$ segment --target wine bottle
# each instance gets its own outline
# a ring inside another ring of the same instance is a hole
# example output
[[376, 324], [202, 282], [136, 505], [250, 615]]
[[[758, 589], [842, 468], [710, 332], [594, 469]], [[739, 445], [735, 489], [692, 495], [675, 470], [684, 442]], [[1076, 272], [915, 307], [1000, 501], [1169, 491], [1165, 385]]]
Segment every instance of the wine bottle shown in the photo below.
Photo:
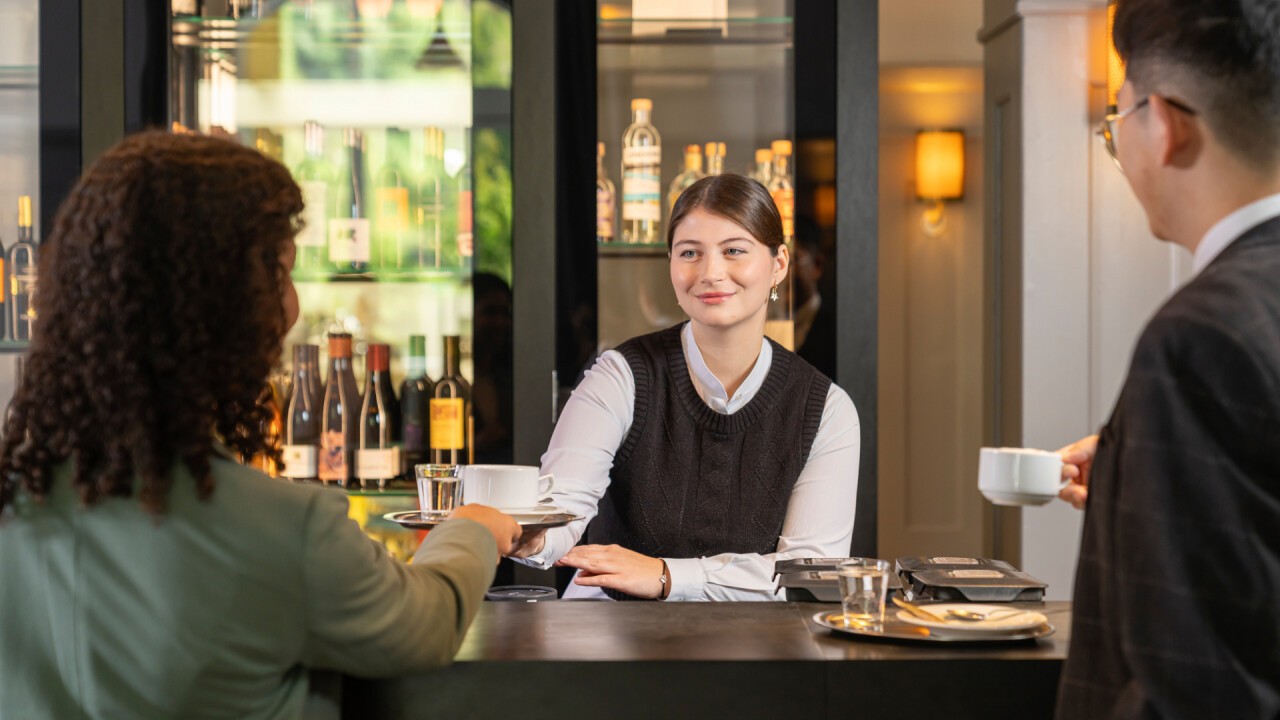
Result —
[[460, 372], [460, 336], [444, 336], [444, 375], [436, 382], [430, 404], [430, 444], [433, 464], [470, 464], [472, 457], [471, 388]]
[[285, 424], [285, 434], [283, 452], [284, 468], [281, 476], [297, 480], [318, 480], [318, 462], [321, 431], [320, 424], [320, 399], [316, 391], [316, 384], [312, 379], [311, 350], [319, 351], [317, 346], [311, 345], [295, 344], [293, 348], [293, 372], [292, 387]]
[[18, 232], [17, 241], [8, 251], [6, 263], [10, 288], [9, 313], [10, 337], [15, 340], [30, 340], [35, 317], [34, 307], [32, 303], [37, 281], [37, 262], [36, 247], [32, 225], [32, 197], [24, 195], [18, 199]]
[[294, 269], [294, 277], [305, 278], [320, 274], [324, 270], [329, 223], [338, 216], [335, 169], [324, 158], [324, 128], [316, 121], [307, 121], [304, 125], [304, 139], [305, 159], [300, 163], [295, 172], [305, 205], [303, 216], [305, 223], [303, 230], [295, 236], [296, 258]]
[[386, 158], [376, 175], [374, 184], [375, 202], [375, 268], [390, 273], [398, 273], [405, 270], [404, 255], [409, 249], [410, 215], [411, 200], [409, 182], [401, 164], [409, 156], [409, 138], [407, 132], [398, 128], [388, 128], [386, 132]]
[[[702, 171], [702, 152], [699, 145], [692, 144], [685, 147], [684, 154], [684, 170], [673, 179], [668, 192], [668, 213], [672, 210], [676, 202], [685, 189], [701, 178], [706, 177]], [[708, 143], [710, 148], [714, 143]]]
[[661, 158], [661, 136], [649, 119], [653, 107], [652, 100], [645, 98], [632, 99], [633, 121], [624, 133], [622, 140], [622, 233], [624, 242], [650, 244], [660, 242], [661, 204], [660, 172]]
[[408, 368], [400, 393], [403, 442], [403, 458], [407, 471], [412, 471], [413, 466], [428, 462], [429, 403], [433, 396], [435, 385], [426, 374], [425, 336], [411, 335]]
[[352, 354], [352, 343], [350, 334], [339, 333], [329, 335], [329, 350], [330, 366], [323, 403], [321, 422], [321, 447], [319, 474], [321, 481], [327, 484], [332, 481], [344, 486], [354, 477], [354, 451], [359, 442], [359, 411], [361, 400], [356, 386], [351, 364]]
[[615, 187], [608, 175], [604, 165], [605, 147], [604, 142], [598, 142], [597, 147], [596, 210], [596, 239], [598, 243], [613, 242], [615, 238], [614, 224], [616, 213], [616, 196]]
[[443, 165], [443, 131], [434, 127], [426, 127], [424, 131], [424, 169], [417, 182], [414, 219], [416, 236], [417, 268], [441, 267], [443, 258], [442, 233], [445, 182], [448, 178]]
[[399, 432], [400, 412], [391, 383], [389, 370], [390, 356], [389, 344], [370, 343], [366, 357], [368, 368], [367, 381], [360, 418], [360, 442], [357, 457], [357, 474], [363, 487], [368, 487], [375, 482], [379, 489], [384, 488], [387, 482], [399, 476], [402, 470], [399, 445]]
[[347, 167], [344, 174], [340, 205], [340, 216], [333, 219], [329, 226], [329, 255], [337, 273], [345, 275], [357, 275], [366, 273], [369, 269], [371, 253], [370, 222], [367, 215], [365, 202], [364, 137], [361, 131], [349, 128], [344, 131], [344, 142], [347, 153]]

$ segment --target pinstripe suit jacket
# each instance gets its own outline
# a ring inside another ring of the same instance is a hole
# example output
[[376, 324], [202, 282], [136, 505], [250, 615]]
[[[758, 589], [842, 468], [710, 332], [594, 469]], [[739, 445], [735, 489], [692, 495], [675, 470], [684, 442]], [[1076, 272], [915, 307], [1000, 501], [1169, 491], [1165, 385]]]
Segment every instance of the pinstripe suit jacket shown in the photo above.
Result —
[[1256, 226], [1234, 242], [1158, 311], [1140, 337], [1115, 411], [1101, 433], [1093, 468], [1076, 583], [1072, 640], [1059, 695], [1058, 718], [1098, 720], [1106, 718], [1280, 718], [1280, 218]]

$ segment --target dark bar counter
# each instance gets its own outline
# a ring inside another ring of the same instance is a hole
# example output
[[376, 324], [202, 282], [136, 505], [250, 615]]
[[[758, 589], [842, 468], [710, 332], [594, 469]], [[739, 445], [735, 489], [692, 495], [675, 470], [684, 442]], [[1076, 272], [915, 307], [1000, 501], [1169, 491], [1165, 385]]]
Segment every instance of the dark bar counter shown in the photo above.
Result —
[[1057, 631], [1047, 638], [1009, 643], [902, 643], [858, 638], [827, 630], [811, 621], [815, 612], [838, 610], [838, 605], [801, 603], [631, 603], [563, 601], [540, 603], [484, 603], [453, 666], [437, 672], [385, 680], [344, 679], [342, 693], [343, 718], [611, 718], [647, 720], [742, 718], [863, 718], [867, 713], [898, 718], [1052, 718], [1059, 675], [1070, 637], [1070, 603], [1019, 604], [1045, 613]]

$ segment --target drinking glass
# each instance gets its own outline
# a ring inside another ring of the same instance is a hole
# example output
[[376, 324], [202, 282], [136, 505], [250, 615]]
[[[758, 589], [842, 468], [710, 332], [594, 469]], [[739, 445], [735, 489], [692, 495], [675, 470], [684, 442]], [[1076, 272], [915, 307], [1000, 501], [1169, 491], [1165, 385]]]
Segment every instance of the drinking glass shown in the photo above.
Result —
[[848, 627], [880, 626], [884, 621], [885, 606], [890, 570], [888, 561], [869, 558], [853, 558], [841, 563], [837, 569], [844, 614], [844, 623]]
[[421, 512], [425, 515], [447, 515], [462, 504], [462, 492], [463, 488], [458, 465], [419, 464], [413, 467], [417, 484]]

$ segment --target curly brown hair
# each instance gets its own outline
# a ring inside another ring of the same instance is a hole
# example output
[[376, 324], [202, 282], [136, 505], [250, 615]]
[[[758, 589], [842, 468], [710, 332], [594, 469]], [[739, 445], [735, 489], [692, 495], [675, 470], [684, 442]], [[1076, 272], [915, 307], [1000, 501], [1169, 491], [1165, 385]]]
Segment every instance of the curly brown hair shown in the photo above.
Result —
[[181, 460], [196, 479], [201, 499], [214, 492], [209, 460], [216, 438], [245, 457], [264, 452], [279, 459], [263, 432], [268, 411], [259, 404], [287, 328], [283, 293], [288, 271], [280, 256], [300, 226], [302, 194], [285, 167], [255, 151], [223, 139], [150, 131], [130, 136], [103, 154], [81, 177], [57, 213], [52, 232], [40, 248], [39, 287], [33, 301], [37, 317], [23, 381], [15, 394], [0, 446], [0, 511], [22, 486], [38, 499], [50, 492], [53, 466], [71, 457], [75, 462], [72, 484], [86, 505], [104, 496], [130, 496], [135, 476], [141, 479], [139, 499], [149, 512], [163, 512], [175, 462]]

